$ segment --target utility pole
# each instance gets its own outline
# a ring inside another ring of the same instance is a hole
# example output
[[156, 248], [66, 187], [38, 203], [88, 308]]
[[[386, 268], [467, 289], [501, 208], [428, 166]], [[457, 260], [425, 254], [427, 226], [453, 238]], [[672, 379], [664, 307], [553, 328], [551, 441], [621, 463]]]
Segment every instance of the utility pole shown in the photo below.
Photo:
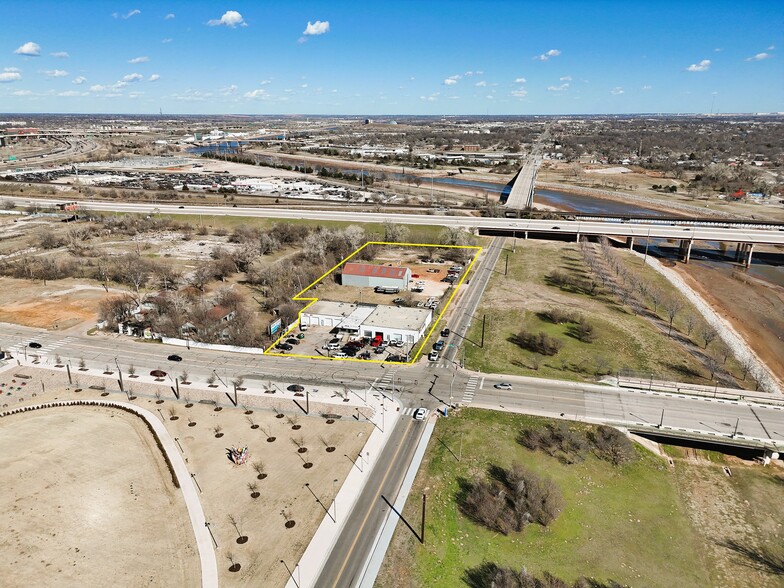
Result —
[[482, 348], [484, 347], [485, 329], [486, 316], [487, 315], [483, 314], [482, 328], [481, 335], [481, 342], [480, 347]]
[[507, 276], [508, 274], [508, 265], [509, 255], [507, 252], [505, 259], [505, 268], [504, 275]]
[[421, 526], [420, 541], [423, 545], [425, 542], [425, 530], [426, 508], [426, 495], [427, 494], [423, 493], [422, 498], [422, 513]]

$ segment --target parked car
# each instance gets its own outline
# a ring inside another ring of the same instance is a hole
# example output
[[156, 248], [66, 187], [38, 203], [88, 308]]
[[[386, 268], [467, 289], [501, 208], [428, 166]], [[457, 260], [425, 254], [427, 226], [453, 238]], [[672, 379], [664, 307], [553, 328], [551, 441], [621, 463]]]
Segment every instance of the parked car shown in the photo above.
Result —
[[362, 353], [358, 356], [361, 359], [369, 360], [371, 357], [371, 356], [370, 352], [366, 351]]
[[425, 408], [419, 407], [421, 408], [416, 409], [413, 414], [413, 418], [416, 420], [424, 420], [427, 411]]
[[293, 346], [287, 343], [278, 343], [276, 346], [277, 349], [284, 351], [289, 351], [293, 349]]
[[300, 324], [300, 331], [307, 331], [308, 329], [308, 325], [306, 324]]
[[299, 344], [299, 340], [296, 338], [292, 338], [294, 337], [286, 339], [285, 343], [292, 345], [297, 345]]
[[348, 356], [346, 353], [342, 352], [337, 352], [332, 355], [333, 358], [337, 358], [341, 359], [343, 358], [347, 358]]
[[441, 337], [447, 337], [449, 336], [451, 332], [449, 328], [444, 328], [443, 330], [442, 328], [441, 334], [440, 332]]
[[444, 345], [444, 341], [442, 340], [438, 340], [433, 346], [433, 350], [437, 351], [441, 351], [443, 349]]
[[28, 344], [30, 348], [36, 349], [40, 349], [42, 346], [40, 343], [36, 342], [31, 342]]
[[167, 359], [170, 361], [178, 362], [182, 361], [182, 357], [178, 355], [174, 354], [170, 355], [169, 355]]
[[381, 335], [376, 335], [372, 340], [370, 344], [373, 347], [378, 347], [382, 345], [383, 341], [383, 336]]
[[438, 351], [431, 351], [428, 356], [428, 360], [431, 361], [437, 361], [439, 357], [439, 355]]
[[512, 385], [509, 383], [498, 383], [494, 385], [494, 388], [501, 390], [512, 390]]

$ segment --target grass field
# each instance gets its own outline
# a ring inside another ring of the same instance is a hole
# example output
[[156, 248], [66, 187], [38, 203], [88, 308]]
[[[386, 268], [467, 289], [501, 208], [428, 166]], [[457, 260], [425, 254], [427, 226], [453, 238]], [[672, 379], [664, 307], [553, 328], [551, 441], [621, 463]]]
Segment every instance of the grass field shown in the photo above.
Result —
[[[568, 466], [542, 452], [531, 452], [516, 443], [515, 439], [522, 427], [545, 424], [545, 419], [505, 413], [468, 409], [453, 417], [439, 420], [434, 436], [403, 515], [416, 527], [421, 515], [421, 493], [428, 493], [426, 543], [423, 547], [403, 525], [399, 525], [379, 581], [381, 588], [425, 586], [450, 588], [462, 585], [463, 572], [486, 561], [519, 569], [523, 565], [530, 572], [540, 576], [545, 570], [571, 582], [583, 576], [637, 586], [663, 587], [712, 585], [700, 550], [701, 541], [692, 528], [677, 490], [674, 475], [663, 460], [639, 448], [639, 461], [619, 468], [589, 455], [586, 461]], [[515, 461], [542, 476], [552, 478], [560, 488], [566, 505], [562, 513], [547, 529], [536, 525], [506, 536], [484, 529], [461, 514], [454, 500], [462, 480], [470, 480], [486, 471], [490, 464], [509, 467]], [[459, 462], [445, 446], [459, 456], [462, 439], [462, 457]]]
[[[564, 290], [548, 283], [547, 277], [555, 270], [583, 278], [589, 275], [576, 243], [536, 241], [517, 241], [516, 251], [509, 251], [508, 275], [504, 275], [505, 261], [502, 256], [490, 281], [477, 314], [486, 315], [485, 342], [484, 348], [468, 343], [465, 350], [467, 367], [489, 373], [505, 373], [578, 380], [593, 380], [598, 376], [624, 370], [653, 374], [657, 377], [705, 384], [710, 382], [709, 373], [698, 358], [699, 352], [694, 344], [678, 342], [684, 337], [676, 331], [684, 329], [682, 323], [687, 311], [683, 310], [674, 323], [676, 337], [668, 338], [665, 323], [660, 319], [637, 315], [608, 292], [600, 291], [594, 295]], [[564, 346], [556, 355], [545, 357], [519, 347], [512, 339], [524, 327], [536, 333], [542, 331], [561, 340]], [[554, 324], [540, 317], [538, 313], [553, 308], [576, 312], [587, 319], [594, 327], [595, 341], [591, 343], [582, 342], [573, 335], [574, 324]], [[629, 256], [627, 264], [639, 263], [633, 268], [641, 277], [674, 296], [674, 289], [662, 277]], [[474, 320], [468, 338], [476, 343], [481, 340], [481, 320]]]

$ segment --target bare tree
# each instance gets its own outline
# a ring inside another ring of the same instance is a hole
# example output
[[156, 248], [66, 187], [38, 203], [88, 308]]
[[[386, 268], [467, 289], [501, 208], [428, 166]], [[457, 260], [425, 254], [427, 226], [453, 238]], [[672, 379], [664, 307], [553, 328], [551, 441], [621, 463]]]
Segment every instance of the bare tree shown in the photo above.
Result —
[[658, 308], [661, 304], [664, 298], [664, 294], [662, 290], [656, 287], [650, 288], [650, 297], [652, 302], [654, 306], [654, 314], [658, 314]]
[[265, 479], [266, 475], [265, 465], [263, 461], [257, 460], [252, 463], [252, 468], [257, 474], [257, 479]]
[[700, 330], [700, 335], [704, 342], [704, 349], [707, 349], [710, 344], [718, 337], [718, 333], [711, 325], [705, 324]]
[[698, 321], [697, 316], [692, 312], [686, 314], [684, 318], [684, 322], [687, 332], [687, 336], [691, 336], [692, 333]]
[[663, 303], [664, 308], [666, 313], [669, 320], [669, 325], [668, 336], [671, 336], [672, 329], [674, 320], [683, 307], [683, 302], [679, 298], [671, 297], [666, 299]]

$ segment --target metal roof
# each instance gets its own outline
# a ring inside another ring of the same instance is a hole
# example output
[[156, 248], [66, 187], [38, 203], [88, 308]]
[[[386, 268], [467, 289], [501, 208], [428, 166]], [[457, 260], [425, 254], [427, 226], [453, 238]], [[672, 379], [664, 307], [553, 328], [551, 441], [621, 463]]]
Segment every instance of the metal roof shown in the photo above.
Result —
[[342, 269], [342, 274], [346, 275], [367, 276], [387, 278], [402, 279], [405, 277], [408, 268], [384, 265], [380, 265], [361, 263], [347, 262]]

